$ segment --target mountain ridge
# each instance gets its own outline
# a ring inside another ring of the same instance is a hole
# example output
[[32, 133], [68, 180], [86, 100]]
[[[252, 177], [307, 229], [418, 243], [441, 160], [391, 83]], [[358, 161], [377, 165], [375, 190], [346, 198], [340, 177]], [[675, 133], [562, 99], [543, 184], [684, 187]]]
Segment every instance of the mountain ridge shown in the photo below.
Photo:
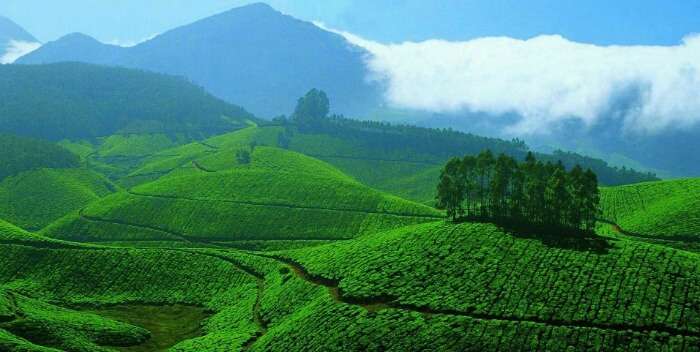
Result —
[[292, 112], [296, 97], [301, 96], [312, 88], [324, 89], [335, 103], [336, 112], [347, 114], [359, 114], [370, 110], [379, 104], [380, 94], [378, 85], [366, 82], [365, 50], [353, 45], [337, 34], [326, 31], [312, 24], [278, 12], [268, 5], [259, 3], [232, 9], [168, 31], [132, 47], [120, 47], [101, 43], [84, 34], [72, 34], [58, 39], [19, 59], [16, 63], [35, 64], [74, 61], [142, 69], [184, 77], [200, 85], [219, 98], [242, 105], [261, 116], [271, 117]]

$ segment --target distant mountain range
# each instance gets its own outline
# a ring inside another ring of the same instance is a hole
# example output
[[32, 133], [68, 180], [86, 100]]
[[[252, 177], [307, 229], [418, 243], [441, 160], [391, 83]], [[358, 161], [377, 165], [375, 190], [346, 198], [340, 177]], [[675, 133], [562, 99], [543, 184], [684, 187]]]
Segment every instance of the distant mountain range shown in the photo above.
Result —
[[0, 64], [10, 63], [25, 52], [17, 52], [9, 53], [10, 49], [17, 50], [21, 48], [15, 48], [16, 44], [31, 45], [34, 49], [38, 44], [38, 40], [35, 38], [27, 31], [6, 17], [0, 16]]
[[33, 64], [75, 61], [143, 69], [185, 77], [202, 86], [217, 97], [244, 106], [252, 112], [263, 117], [271, 117], [292, 112], [297, 98], [312, 88], [324, 89], [334, 103], [335, 112], [354, 115], [364, 113], [378, 104], [380, 96], [378, 87], [366, 82], [366, 70], [363, 60], [366, 51], [352, 45], [340, 36], [323, 30], [312, 24], [285, 15], [264, 4], [255, 4], [234, 9], [167, 32], [133, 47], [122, 47], [104, 44], [86, 35], [71, 34], [48, 44], [17, 61], [23, 64]]

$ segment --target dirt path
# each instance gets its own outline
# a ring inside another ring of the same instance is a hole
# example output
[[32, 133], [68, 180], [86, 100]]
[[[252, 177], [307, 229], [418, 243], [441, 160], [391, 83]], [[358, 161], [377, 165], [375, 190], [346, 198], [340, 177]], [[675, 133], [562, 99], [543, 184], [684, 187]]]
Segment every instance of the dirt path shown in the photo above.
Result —
[[700, 243], [700, 235], [696, 236], [687, 235], [668, 235], [664, 236], [660, 235], [649, 235], [637, 233], [625, 230], [620, 225], [613, 221], [604, 219], [598, 219], [597, 221], [611, 226], [615, 232], [627, 236], [642, 239], [658, 241], [676, 243], [680, 242], [687, 243]]
[[588, 321], [567, 321], [555, 319], [548, 320], [535, 317], [502, 316], [468, 311], [461, 311], [449, 309], [435, 309], [428, 307], [400, 303], [395, 297], [379, 297], [359, 298], [347, 297], [339, 287], [339, 281], [325, 278], [311, 273], [299, 263], [291, 259], [282, 257], [256, 253], [252, 254], [274, 260], [286, 265], [300, 278], [310, 283], [328, 288], [329, 292], [335, 302], [360, 306], [372, 312], [384, 309], [394, 309], [430, 315], [444, 315], [466, 317], [483, 320], [507, 321], [517, 323], [523, 322], [557, 327], [578, 328], [589, 328], [622, 332], [629, 331], [647, 334], [651, 332], [658, 332], [687, 337], [700, 338], [700, 332], [685, 330], [658, 324], [643, 326], [613, 323], [605, 324]]
[[215, 173], [218, 171], [208, 169], [204, 167], [195, 160], [192, 160], [192, 165], [195, 169], [208, 173]]
[[256, 271], [252, 268], [240, 262], [226, 256], [213, 253], [187, 249], [170, 249], [172, 250], [184, 252], [211, 257], [224, 261], [234, 266], [238, 270], [252, 277], [256, 280], [257, 289], [256, 300], [252, 309], [252, 319], [258, 327], [258, 331], [248, 339], [241, 350], [245, 351], [249, 350], [255, 342], [267, 332], [267, 323], [263, 318], [261, 312], [262, 297], [263, 297], [265, 289], [265, 279], [264, 275]]

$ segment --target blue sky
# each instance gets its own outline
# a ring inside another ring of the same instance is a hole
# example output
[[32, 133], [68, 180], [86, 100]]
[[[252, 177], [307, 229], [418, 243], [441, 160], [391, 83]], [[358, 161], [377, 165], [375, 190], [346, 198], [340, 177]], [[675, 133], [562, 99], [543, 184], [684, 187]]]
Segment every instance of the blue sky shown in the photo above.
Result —
[[[451, 40], [465, 40], [487, 36], [507, 36], [524, 39], [543, 34], [559, 34], [571, 40], [601, 45], [618, 44], [670, 45], [679, 43], [685, 35], [700, 32], [700, 0], [653, 1], [649, 0], [617, 0], [613, 1], [591, 0], [479, 0], [324, 0], [269, 0], [269, 4], [282, 11], [306, 20], [319, 20], [334, 28], [338, 28], [381, 42], [395, 42], [436, 38]], [[67, 0], [56, 1], [35, 0], [3, 0], [0, 4], [0, 14], [13, 19], [41, 40], [50, 41], [70, 32], [81, 32], [94, 36], [103, 41], [135, 41], [228, 9], [256, 1], [240, 0]]]

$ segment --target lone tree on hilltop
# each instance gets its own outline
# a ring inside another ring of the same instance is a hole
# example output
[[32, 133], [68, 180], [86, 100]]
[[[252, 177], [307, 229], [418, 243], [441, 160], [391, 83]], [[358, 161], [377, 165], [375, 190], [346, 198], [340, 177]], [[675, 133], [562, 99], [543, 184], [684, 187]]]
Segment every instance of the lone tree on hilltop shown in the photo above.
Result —
[[329, 99], [324, 91], [316, 89], [312, 89], [303, 97], [299, 98], [298, 102], [292, 117], [294, 121], [302, 125], [313, 123], [313, 122], [327, 117], [330, 109]]

